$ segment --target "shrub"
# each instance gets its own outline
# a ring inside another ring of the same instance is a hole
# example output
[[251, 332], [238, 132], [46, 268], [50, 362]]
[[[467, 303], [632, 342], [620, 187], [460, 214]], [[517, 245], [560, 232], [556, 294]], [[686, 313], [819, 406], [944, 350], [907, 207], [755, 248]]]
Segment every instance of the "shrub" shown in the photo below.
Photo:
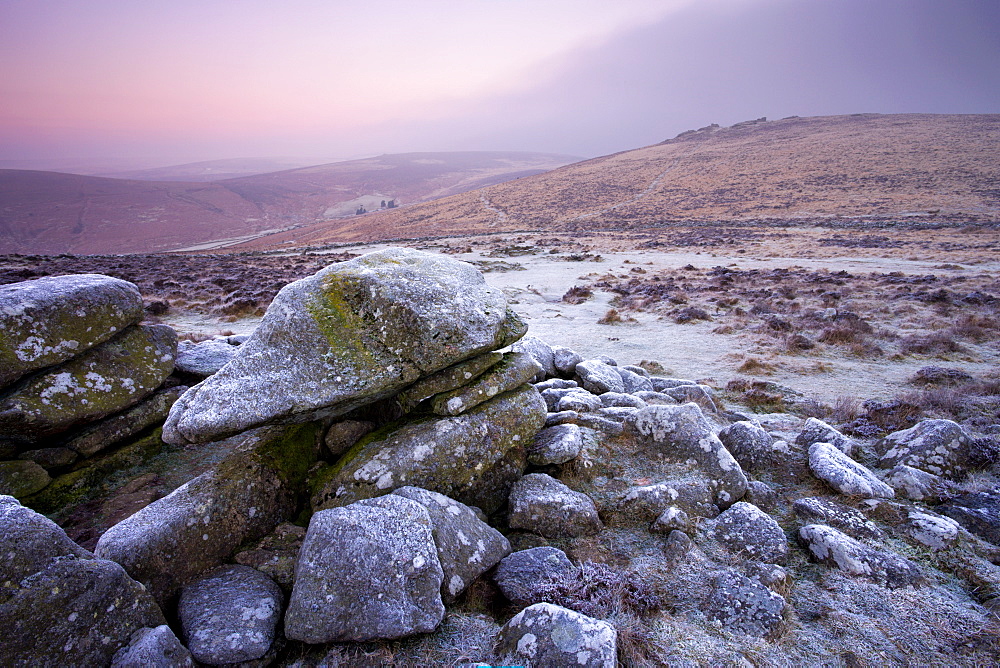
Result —
[[912, 335], [903, 338], [900, 343], [900, 352], [905, 355], [912, 354], [922, 354], [927, 355], [964, 352], [964, 347], [957, 343], [949, 332], [940, 331], [924, 335]]
[[579, 304], [584, 302], [593, 296], [593, 291], [586, 287], [577, 286], [573, 285], [562, 297], [562, 301], [571, 304]]

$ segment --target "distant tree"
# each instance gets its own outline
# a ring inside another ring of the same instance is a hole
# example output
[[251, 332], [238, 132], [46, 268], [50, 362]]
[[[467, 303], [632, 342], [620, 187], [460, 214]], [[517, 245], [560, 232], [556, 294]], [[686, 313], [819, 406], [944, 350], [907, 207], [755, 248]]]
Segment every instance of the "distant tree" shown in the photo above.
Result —
[[363, 205], [356, 210], [356, 215], [360, 215], [366, 213], [367, 213], [367, 211]]
[[386, 208], [386, 202], [387, 201], [383, 200], [381, 202], [380, 208]]
[[395, 208], [396, 206], [395, 200], [390, 200], [387, 205], [387, 208]]

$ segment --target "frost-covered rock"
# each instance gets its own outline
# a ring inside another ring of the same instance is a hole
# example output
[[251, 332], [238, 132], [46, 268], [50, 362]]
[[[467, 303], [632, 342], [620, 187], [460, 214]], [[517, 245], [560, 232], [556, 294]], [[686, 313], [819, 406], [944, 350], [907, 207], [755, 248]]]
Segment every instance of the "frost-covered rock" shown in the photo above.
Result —
[[418, 379], [469, 358], [509, 345], [525, 334], [526, 326], [508, 307], [502, 291], [488, 286], [476, 268], [445, 256], [395, 247], [329, 266], [313, 276], [288, 284], [277, 294], [252, 338], [240, 347], [237, 356], [219, 372], [192, 388], [174, 405], [164, 429], [164, 441], [179, 444], [211, 441], [272, 421], [304, 421], [343, 414], [355, 408], [395, 394]]
[[190, 652], [181, 643], [169, 626], [163, 624], [156, 627], [144, 627], [133, 633], [127, 646], [120, 649], [114, 656], [111, 663], [111, 668], [194, 668], [195, 664]]
[[174, 402], [187, 389], [186, 385], [160, 390], [125, 410], [94, 424], [89, 425], [64, 444], [66, 447], [86, 457], [90, 457], [110, 446], [125, 440], [164, 420]]
[[432, 525], [432, 531], [443, 573], [442, 596], [444, 601], [451, 601], [469, 586], [475, 579], [494, 566], [511, 552], [510, 542], [501, 533], [481, 520], [473, 509], [441, 494], [414, 487], [402, 487], [392, 493], [422, 504], [428, 512]]
[[796, 444], [805, 448], [819, 442], [831, 444], [849, 457], [853, 451], [854, 441], [825, 422], [814, 417], [809, 417], [794, 441]]
[[691, 521], [688, 513], [682, 509], [675, 506], [668, 506], [652, 523], [649, 530], [654, 533], [670, 533], [676, 530], [683, 531], [689, 530]]
[[492, 367], [475, 380], [457, 389], [435, 396], [431, 401], [432, 410], [436, 415], [451, 416], [462, 414], [502, 393], [514, 390], [531, 381], [539, 371], [538, 363], [529, 355], [523, 352], [513, 352], [505, 354], [502, 361]]
[[738, 502], [723, 512], [708, 525], [708, 533], [732, 552], [763, 562], [779, 564], [785, 563], [789, 550], [788, 541], [784, 532], [775, 520], [755, 506], [745, 502]]
[[41, 278], [0, 286], [0, 387], [7, 386], [26, 373], [64, 362], [109, 339], [142, 318], [144, 303], [137, 287], [128, 281], [97, 274], [80, 274]]
[[0, 431], [9, 438], [29, 444], [64, 431], [76, 425], [112, 414], [134, 404], [157, 388], [173, 369], [177, 334], [165, 325], [140, 325], [131, 327], [115, 337], [62, 364], [30, 378], [0, 402]]
[[714, 433], [710, 425], [695, 403], [674, 406], [658, 405], [648, 406], [626, 420], [626, 426], [634, 432], [645, 449], [651, 455], [691, 467], [691, 471], [703, 475], [713, 492], [715, 504], [721, 509], [728, 507], [743, 497], [746, 491], [747, 479], [741, 467]]
[[554, 412], [574, 411], [580, 413], [592, 412], [604, 407], [600, 397], [582, 388], [566, 390], [553, 406]]
[[667, 395], [674, 399], [677, 403], [694, 403], [698, 405], [705, 411], [712, 413], [718, 413], [718, 407], [710, 391], [706, 386], [695, 384], [683, 385], [662, 390], [662, 393]]
[[631, 394], [627, 394], [608, 392], [599, 396], [602, 406], [606, 408], [619, 407], [643, 408], [648, 404], [640, 398]]
[[748, 421], [737, 421], [724, 428], [718, 433], [718, 437], [726, 448], [740, 464], [744, 470], [755, 471], [773, 462], [773, 437], [758, 424]]
[[398, 394], [397, 399], [405, 412], [409, 412], [421, 402], [436, 395], [450, 391], [468, 384], [479, 377], [498, 363], [503, 359], [503, 353], [492, 351], [458, 363], [436, 372], [419, 380]]
[[568, 348], [560, 346], [553, 346], [553, 364], [557, 374], [566, 378], [572, 377], [576, 371], [576, 366], [583, 361], [583, 357], [574, 351]]
[[911, 510], [908, 514], [908, 519], [905, 531], [912, 539], [933, 550], [940, 550], [952, 545], [957, 541], [960, 530], [960, 524], [953, 519], [930, 513]]
[[871, 548], [838, 530], [828, 526], [810, 523], [799, 530], [799, 538], [817, 560], [856, 576], [863, 576], [890, 587], [898, 587], [916, 584], [922, 581], [923, 577], [918, 566], [912, 562], [892, 552]]
[[538, 433], [533, 442], [528, 448], [528, 462], [537, 466], [552, 464], [560, 464], [570, 461], [578, 456], [583, 445], [583, 437], [580, 427], [574, 424], [565, 424], [545, 428]]
[[853, 537], [861, 539], [879, 539], [884, 538], [884, 533], [859, 510], [830, 500], [818, 497], [806, 497], [796, 500], [793, 504], [793, 508], [797, 517], [809, 524], [818, 524], [827, 525], [838, 529]]
[[629, 394], [634, 392], [643, 391], [653, 391], [652, 384], [648, 377], [626, 368], [618, 367], [617, 370], [621, 378], [624, 385], [624, 392]]
[[572, 579], [578, 572], [578, 568], [571, 562], [563, 551], [553, 547], [543, 546], [514, 552], [500, 561], [492, 577], [505, 597], [516, 605], [525, 606], [541, 602], [551, 589]]
[[895, 495], [893, 489], [881, 481], [867, 468], [856, 462], [831, 444], [825, 443], [814, 443], [809, 449], [809, 466], [815, 476], [826, 483], [835, 490], [847, 496], [870, 498], [891, 498]]
[[185, 643], [196, 660], [211, 665], [237, 663], [261, 658], [266, 654], [274, 640], [277, 626], [282, 611], [283, 595], [277, 584], [261, 572], [247, 566], [229, 565], [213, 569], [183, 589], [178, 605], [178, 614]]
[[782, 613], [786, 605], [785, 599], [758, 581], [746, 577], [732, 570], [724, 570], [715, 577], [712, 584], [712, 590], [706, 600], [702, 610], [706, 617], [721, 623], [726, 630], [759, 637], [770, 636], [777, 631], [783, 619]]
[[916, 501], [941, 501], [951, 496], [953, 487], [952, 483], [937, 475], [905, 465], [899, 465], [894, 467], [884, 475], [883, 481], [890, 485], [900, 497]]
[[[695, 517], [713, 517], [718, 514], [718, 508], [713, 501], [714, 494], [708, 481], [696, 477], [692, 479], [680, 479], [629, 488], [622, 493], [618, 502], [608, 509], [608, 514], [616, 519], [646, 523], [654, 521], [671, 507]], [[670, 528], [683, 528], [678, 525]]]
[[552, 346], [537, 337], [527, 334], [511, 346], [512, 352], [528, 354], [538, 365], [535, 380], [540, 381], [558, 375], [554, 362], [554, 352]]
[[423, 505], [401, 496], [391, 495], [357, 502], [346, 507], [320, 511], [313, 515], [298, 561], [295, 583], [285, 618], [285, 636], [308, 643], [317, 643], [390, 639], [433, 631], [443, 619], [445, 611], [441, 598], [443, 575], [432, 533], [430, 516]]
[[130, 578], [118, 564], [94, 557], [90, 552], [78, 546], [51, 520], [23, 506], [10, 496], [0, 496], [0, 552], [4, 557], [0, 587], [0, 619], [4, 632], [0, 645], [4, 665], [29, 666], [87, 665], [107, 665], [118, 650], [128, 644], [133, 633], [144, 627], [154, 627], [165, 623], [160, 609], [141, 585]]
[[964, 476], [967, 471], [968, 457], [972, 439], [962, 427], [953, 421], [940, 419], [922, 420], [914, 427], [889, 434], [876, 445], [884, 451], [880, 463], [883, 468], [890, 468], [902, 464], [953, 480]]
[[972, 492], [951, 499], [936, 508], [937, 512], [957, 520], [964, 527], [969, 531], [996, 545], [1000, 545], [1000, 495], [978, 492]]
[[[406, 424], [388, 433], [375, 432], [356, 452], [352, 450], [349, 459], [331, 470], [333, 475], [318, 483], [312, 500], [315, 510], [346, 505], [358, 500], [386, 494], [397, 488], [410, 485], [438, 492], [455, 499], [475, 505], [478, 486], [489, 483], [488, 474], [515, 448], [527, 446], [545, 423], [545, 406], [537, 391], [530, 385], [501, 395], [459, 416], [418, 421]], [[485, 512], [494, 512], [496, 507], [484, 507]]]
[[290, 519], [296, 510], [297, 494], [302, 491], [306, 472], [316, 460], [318, 450], [319, 424], [262, 427], [233, 438], [231, 454], [213, 469], [197, 477], [110, 528], [100, 538], [95, 549], [96, 555], [120, 563], [132, 577], [143, 583], [160, 603], [167, 601], [185, 584], [208, 569], [222, 564], [242, 543], [263, 537], [282, 521]]
[[239, 348], [224, 339], [212, 339], [200, 342], [195, 342], [187, 340], [178, 341], [176, 364], [176, 369], [181, 372], [203, 377], [213, 375], [235, 357]]
[[497, 639], [495, 650], [498, 663], [506, 665], [551, 666], [578, 666], [582, 668], [614, 668], [617, 664], [617, 632], [611, 624], [550, 603], [537, 603], [521, 611], [502, 627]]
[[526, 529], [547, 537], [561, 537], [591, 535], [600, 532], [603, 527], [593, 502], [586, 494], [575, 492], [559, 481], [545, 474], [536, 473], [525, 476], [513, 486], [510, 493], [508, 523], [511, 528]]
[[602, 394], [609, 391], [621, 393], [625, 392], [625, 385], [617, 368], [604, 362], [596, 360], [587, 360], [576, 364], [575, 371], [583, 388], [594, 394]]

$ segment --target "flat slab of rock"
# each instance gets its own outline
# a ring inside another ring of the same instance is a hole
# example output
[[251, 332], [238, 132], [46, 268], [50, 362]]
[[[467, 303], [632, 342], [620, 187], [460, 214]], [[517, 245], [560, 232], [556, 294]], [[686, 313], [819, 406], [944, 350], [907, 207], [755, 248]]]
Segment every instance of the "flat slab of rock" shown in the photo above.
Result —
[[816, 559], [832, 567], [838, 568], [852, 575], [863, 576], [890, 587], [898, 587], [916, 584], [922, 581], [923, 577], [917, 565], [895, 553], [869, 547], [834, 528], [824, 525], [813, 524], [802, 527], [799, 531], [799, 538]]
[[493, 577], [504, 596], [514, 604], [527, 606], [542, 601], [552, 587], [565, 583], [575, 577], [579, 570], [568, 558], [563, 551], [553, 547], [543, 546], [515, 552], [504, 558], [496, 568]]
[[173, 408], [164, 429], [164, 440], [175, 444], [207, 442], [273, 421], [304, 421], [343, 414], [355, 408], [392, 395], [421, 378], [464, 360], [509, 345], [525, 333], [527, 327], [508, 307], [503, 291], [489, 286], [473, 266], [444, 256], [396, 247], [332, 265], [310, 277], [286, 285], [273, 300], [255, 334], [240, 347], [238, 355], [220, 371], [188, 391]]
[[879, 539], [884, 538], [884, 533], [859, 510], [821, 497], [805, 497], [797, 500], [792, 504], [795, 515], [808, 524], [820, 524], [830, 526], [846, 533], [854, 538], [865, 539]]
[[510, 542], [501, 533], [481, 520], [473, 509], [444, 495], [415, 487], [402, 487], [392, 493], [422, 504], [428, 512], [432, 525], [432, 531], [443, 573], [442, 594], [443, 601], [451, 601], [469, 586], [475, 579], [494, 566], [511, 552]]
[[405, 412], [409, 412], [421, 402], [438, 394], [448, 392], [467, 384], [480, 376], [503, 359], [503, 354], [493, 351], [458, 363], [423, 378], [398, 394], [397, 399]]
[[112, 339], [66, 362], [24, 382], [0, 403], [0, 431], [9, 437], [29, 443], [66, 430], [75, 425], [115, 413], [137, 402], [157, 388], [173, 369], [177, 334], [165, 325], [140, 325], [131, 327]]
[[897, 465], [905, 465], [950, 479], [960, 478], [967, 472], [968, 456], [972, 440], [969, 434], [958, 424], [950, 420], [932, 419], [922, 421], [913, 427], [890, 434], [879, 442], [878, 447], [886, 450], [880, 461], [881, 468], [891, 468]]
[[98, 274], [80, 274], [42, 278], [0, 286], [0, 388], [10, 384], [26, 373], [61, 363], [110, 338], [142, 318], [144, 303], [137, 287], [130, 282]]
[[895, 494], [893, 489], [880, 480], [867, 468], [856, 462], [830, 443], [814, 443], [809, 449], [809, 466], [815, 476], [840, 493], [849, 496], [867, 498], [893, 498]]
[[54, 522], [23, 506], [10, 496], [0, 496], [0, 552], [5, 558], [3, 576], [0, 580], [0, 622], [4, 629], [2, 652], [4, 665], [43, 666], [67, 665], [67, 657], [75, 665], [108, 665], [118, 650], [128, 644], [133, 633], [144, 627], [165, 624], [162, 613], [150, 595], [117, 564], [99, 558], [73, 543]]
[[649, 451], [665, 458], [680, 462], [693, 462], [695, 466], [706, 478], [714, 494], [714, 500], [720, 509], [725, 509], [743, 497], [747, 487], [747, 479], [740, 465], [717, 437], [697, 404], [689, 403], [675, 406], [659, 405], [648, 406], [626, 420], [626, 425]]
[[178, 613], [185, 642], [193, 657], [200, 662], [215, 665], [243, 662], [261, 658], [266, 654], [275, 638], [276, 627], [282, 612], [283, 595], [277, 584], [261, 572], [247, 566], [229, 565], [213, 569], [183, 589], [178, 606]]
[[532, 380], [539, 371], [538, 363], [529, 354], [522, 352], [512, 352], [504, 355], [502, 361], [491, 368], [469, 384], [434, 397], [431, 402], [432, 411], [437, 415], [452, 416], [461, 414], [503, 393], [514, 390]]
[[212, 470], [197, 477], [110, 528], [101, 537], [94, 551], [97, 555], [120, 563], [130, 575], [144, 584], [159, 602], [166, 604], [182, 586], [210, 568], [221, 565], [241, 544], [265, 536], [281, 522], [290, 519], [295, 511], [297, 494], [301, 493], [306, 472], [317, 458], [319, 424], [262, 427], [233, 438], [233, 452]]
[[390, 495], [316, 513], [312, 518], [299, 558], [295, 583], [285, 618], [285, 635], [292, 639], [313, 643], [391, 639], [434, 630], [444, 617], [445, 610], [440, 595], [443, 575], [432, 533], [430, 516], [423, 505], [400, 496]]
[[598, 533], [604, 528], [592, 499], [585, 494], [574, 491], [559, 481], [546, 474], [536, 473], [527, 475], [515, 484], [510, 493], [508, 523], [511, 528], [526, 529], [547, 537], [585, 536]]
[[614, 668], [617, 664], [617, 632], [611, 624], [550, 603], [537, 603], [521, 611], [502, 627], [497, 639], [495, 653], [500, 664], [509, 665], [546, 666], [578, 666], [582, 668]]
[[545, 421], [545, 406], [537, 391], [530, 385], [501, 395], [459, 416], [426, 420], [407, 424], [387, 434], [372, 435], [347, 454], [344, 460], [313, 496], [313, 508], [321, 509], [347, 505], [361, 499], [375, 497], [407, 485], [424, 488], [464, 501], [472, 487], [513, 448], [530, 443]]

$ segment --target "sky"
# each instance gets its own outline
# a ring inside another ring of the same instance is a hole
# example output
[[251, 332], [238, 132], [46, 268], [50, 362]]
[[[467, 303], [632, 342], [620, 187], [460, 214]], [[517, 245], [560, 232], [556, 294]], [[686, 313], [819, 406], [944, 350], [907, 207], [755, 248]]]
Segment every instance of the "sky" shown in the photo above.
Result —
[[527, 150], [589, 157], [649, 145], [709, 123], [728, 125], [750, 118], [868, 113], [1000, 113], [1000, 2], [993, 0], [407, 0], [0, 0], [0, 165], [45, 168], [115, 162], [151, 166], [240, 157], [295, 156], [329, 160], [408, 151]]

